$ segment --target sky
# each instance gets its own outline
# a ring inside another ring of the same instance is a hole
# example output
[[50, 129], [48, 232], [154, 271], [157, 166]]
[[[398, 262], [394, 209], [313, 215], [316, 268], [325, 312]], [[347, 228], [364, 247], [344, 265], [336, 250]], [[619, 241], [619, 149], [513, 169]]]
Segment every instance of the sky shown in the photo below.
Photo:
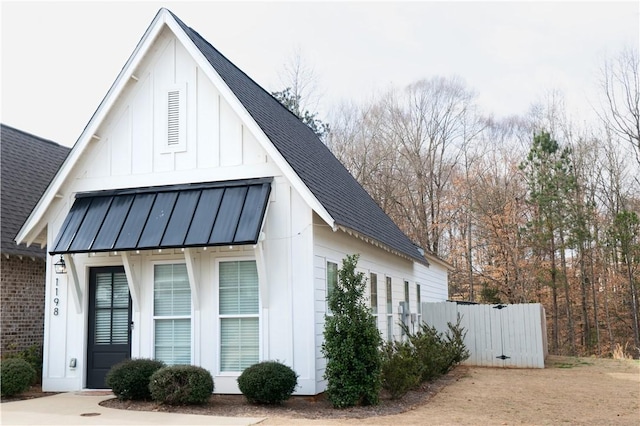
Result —
[[424, 78], [459, 76], [476, 94], [481, 110], [496, 117], [526, 113], [532, 103], [541, 100], [551, 89], [563, 92], [571, 115], [581, 120], [593, 119], [592, 109], [598, 105], [598, 81], [604, 60], [626, 47], [637, 47], [640, 42], [640, 1], [607, 2], [415, 1], [248, 2], [197, 1], [165, 2], [148, 1], [14, 2], [1, 0], [1, 122], [70, 147], [76, 141], [159, 9], [166, 6], [269, 92], [283, 89], [284, 67], [298, 50], [305, 64], [313, 69], [321, 98], [316, 109], [324, 119], [335, 106], [344, 101], [363, 102], [392, 87], [401, 88]]

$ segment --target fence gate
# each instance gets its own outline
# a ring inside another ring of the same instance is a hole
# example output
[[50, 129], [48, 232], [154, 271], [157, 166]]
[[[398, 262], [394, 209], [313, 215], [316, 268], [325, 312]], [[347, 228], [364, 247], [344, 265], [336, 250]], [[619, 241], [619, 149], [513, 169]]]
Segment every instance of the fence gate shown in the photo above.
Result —
[[532, 368], [544, 368], [544, 359], [548, 353], [544, 307], [540, 304], [502, 304], [496, 305], [460, 304], [453, 302], [442, 302], [438, 303], [422, 303], [422, 320], [444, 334], [448, 329], [447, 323], [456, 324], [458, 313], [461, 318], [461, 325], [466, 332], [465, 344], [471, 355], [463, 364], [467, 365], [501, 367]]

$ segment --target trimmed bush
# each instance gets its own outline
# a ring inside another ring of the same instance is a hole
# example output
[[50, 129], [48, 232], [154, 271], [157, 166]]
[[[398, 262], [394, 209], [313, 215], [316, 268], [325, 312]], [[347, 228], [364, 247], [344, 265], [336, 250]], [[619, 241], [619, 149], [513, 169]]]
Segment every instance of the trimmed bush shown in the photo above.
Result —
[[290, 398], [297, 385], [297, 375], [291, 368], [277, 361], [265, 361], [251, 366], [244, 370], [237, 380], [239, 388], [248, 400], [253, 403], [264, 404], [279, 404]]
[[11, 358], [0, 361], [0, 372], [1, 394], [3, 396], [11, 396], [19, 394], [29, 389], [35, 378], [36, 372], [28, 362], [20, 358]]
[[43, 358], [42, 347], [38, 344], [34, 344], [23, 350], [18, 352], [13, 352], [8, 354], [4, 357], [5, 359], [14, 358], [19, 358], [24, 360], [31, 365], [31, 366], [35, 371], [34, 380], [33, 378], [32, 384], [41, 383], [42, 373], [42, 366]]
[[139, 359], [129, 359], [115, 365], [111, 368], [106, 377], [106, 383], [117, 397], [122, 400], [147, 400], [151, 399], [151, 394], [149, 390], [149, 384], [151, 376], [158, 370], [166, 365], [161, 361], [150, 359], [141, 358]]
[[384, 389], [388, 391], [392, 399], [398, 399], [405, 395], [408, 391], [416, 387], [421, 382], [421, 367], [414, 348], [407, 342], [389, 342], [384, 345], [382, 349], [383, 360], [382, 367], [382, 385]]
[[208, 370], [200, 367], [188, 365], [175, 366], [165, 367], [155, 372], [151, 377], [149, 385], [152, 399], [157, 402], [172, 405], [183, 405], [202, 404], [208, 401], [214, 389], [214, 384], [213, 379]]

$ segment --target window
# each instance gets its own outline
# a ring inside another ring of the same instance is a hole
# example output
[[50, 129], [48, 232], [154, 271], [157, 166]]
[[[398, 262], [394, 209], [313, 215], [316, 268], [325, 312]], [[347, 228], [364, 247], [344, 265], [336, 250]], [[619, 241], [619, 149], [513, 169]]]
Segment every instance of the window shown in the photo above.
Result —
[[386, 277], [386, 300], [387, 322], [387, 340], [392, 342], [393, 336], [393, 330], [392, 299], [392, 281], [391, 277]]
[[373, 273], [370, 273], [370, 304], [372, 315], [374, 316], [377, 327], [379, 323], [378, 316], [378, 291], [377, 274]]
[[[327, 268], [326, 272], [327, 276], [327, 301], [333, 292], [337, 286], [338, 280], [338, 264], [333, 262], [327, 261]], [[327, 314], [331, 314], [330, 310], [327, 305]]]
[[404, 281], [404, 299], [406, 303], [407, 306], [407, 310], [409, 307], [410, 300], [409, 293], [409, 283], [408, 281]]
[[378, 312], [378, 300], [377, 279], [377, 275], [374, 273], [370, 273], [370, 303], [372, 314], [376, 315]]
[[155, 359], [163, 361], [168, 365], [185, 364], [191, 364], [191, 293], [185, 264], [159, 264], [154, 266], [154, 313]]
[[220, 328], [220, 372], [240, 372], [259, 361], [259, 288], [256, 261], [227, 261], [219, 263], [219, 306]]
[[421, 288], [420, 284], [416, 284], [416, 292], [417, 312], [417, 322], [419, 326], [421, 322], [422, 307], [421, 306]]

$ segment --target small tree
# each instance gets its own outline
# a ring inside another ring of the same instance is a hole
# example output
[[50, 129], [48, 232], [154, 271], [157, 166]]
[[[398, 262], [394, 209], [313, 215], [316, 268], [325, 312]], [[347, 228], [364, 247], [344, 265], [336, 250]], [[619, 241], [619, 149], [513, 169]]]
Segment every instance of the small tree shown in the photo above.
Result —
[[364, 299], [365, 284], [364, 275], [355, 271], [359, 255], [348, 255], [343, 261], [336, 287], [328, 297], [328, 304], [331, 314], [325, 316], [324, 342], [321, 350], [328, 361], [324, 377], [328, 380], [327, 395], [334, 407], [341, 408], [357, 405], [374, 405], [378, 403], [381, 386], [381, 371], [382, 361], [379, 349], [382, 341], [374, 318]]

